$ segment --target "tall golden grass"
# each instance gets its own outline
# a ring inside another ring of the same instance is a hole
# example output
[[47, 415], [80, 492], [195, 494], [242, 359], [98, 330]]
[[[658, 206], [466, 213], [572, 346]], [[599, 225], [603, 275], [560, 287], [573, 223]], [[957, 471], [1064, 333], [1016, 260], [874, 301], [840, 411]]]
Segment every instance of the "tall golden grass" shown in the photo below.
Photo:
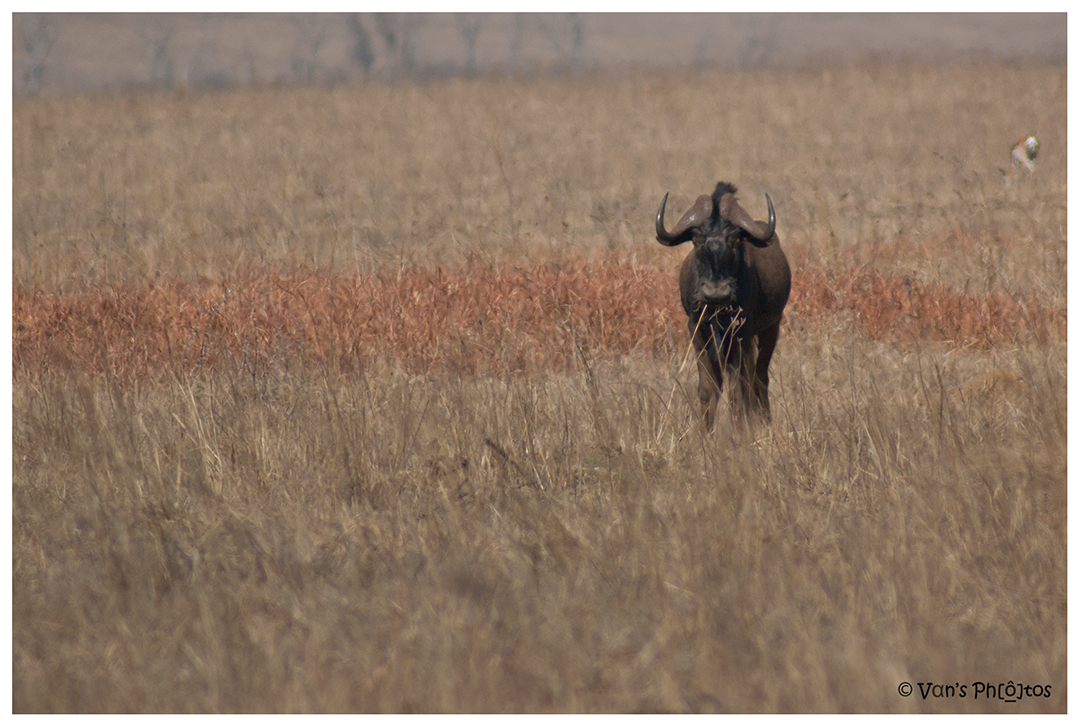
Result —
[[[1066, 710], [1065, 68], [890, 64], [783, 73], [687, 73], [545, 81], [459, 81], [415, 86], [16, 100], [13, 111], [13, 707], [14, 711], [700, 712], [1061, 712]], [[653, 243], [650, 221], [665, 190], [684, 205], [722, 178], [738, 183], [751, 211], [771, 194], [796, 281], [773, 370], [773, 423], [703, 433], [674, 278], [681, 254]], [[1018, 133], [1036, 133], [1043, 147], [1036, 176], [1005, 188], [998, 171]], [[1015, 703], [975, 694], [975, 684], [1042, 686]], [[971, 382], [992, 370], [1015, 385], [973, 396]], [[921, 697], [927, 683], [968, 687], [962, 695]]]

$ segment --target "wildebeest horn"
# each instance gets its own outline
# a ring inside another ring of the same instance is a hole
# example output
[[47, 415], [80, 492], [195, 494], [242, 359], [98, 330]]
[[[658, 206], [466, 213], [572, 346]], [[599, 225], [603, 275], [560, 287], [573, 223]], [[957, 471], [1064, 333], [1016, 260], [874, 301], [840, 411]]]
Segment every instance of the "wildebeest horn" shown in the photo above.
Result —
[[769, 215], [767, 226], [753, 219], [738, 203], [733, 194], [724, 194], [720, 202], [720, 215], [739, 227], [760, 241], [766, 242], [771, 239], [775, 231], [776, 222], [774, 209], [770, 196], [766, 194]]
[[684, 214], [671, 232], [666, 231], [664, 224], [664, 216], [668, 194], [666, 192], [656, 216], [656, 235], [659, 242], [667, 246], [674, 246], [687, 241], [692, 237], [694, 229], [708, 220], [712, 213], [713, 204], [710, 196], [706, 195], [700, 196], [692, 207]]

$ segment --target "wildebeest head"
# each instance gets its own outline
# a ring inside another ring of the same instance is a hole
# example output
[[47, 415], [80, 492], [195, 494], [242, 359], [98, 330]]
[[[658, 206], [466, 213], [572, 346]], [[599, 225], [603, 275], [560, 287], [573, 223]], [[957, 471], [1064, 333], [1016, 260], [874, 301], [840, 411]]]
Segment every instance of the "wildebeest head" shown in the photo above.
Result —
[[711, 196], [703, 194], [680, 219], [671, 232], [665, 230], [664, 217], [668, 194], [665, 195], [656, 216], [656, 235], [659, 242], [667, 246], [675, 246], [691, 240], [694, 244], [693, 263], [694, 285], [692, 290], [684, 290], [684, 304], [696, 311], [707, 305], [715, 311], [735, 307], [738, 297], [739, 271], [745, 267], [741, 242], [748, 241], [767, 244], [774, 236], [776, 221], [771, 198], [766, 194], [769, 216], [767, 224], [756, 221], [740, 206], [735, 196], [736, 186], [720, 181]]

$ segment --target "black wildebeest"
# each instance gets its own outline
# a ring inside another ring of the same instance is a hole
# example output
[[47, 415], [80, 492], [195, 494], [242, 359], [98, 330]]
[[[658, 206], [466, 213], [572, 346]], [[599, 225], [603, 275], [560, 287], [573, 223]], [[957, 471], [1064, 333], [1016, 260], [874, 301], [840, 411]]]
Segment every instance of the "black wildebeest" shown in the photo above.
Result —
[[701, 195], [669, 233], [664, 227], [666, 193], [656, 215], [656, 240], [668, 247], [692, 240], [694, 248], [681, 265], [680, 280], [681, 298], [697, 355], [699, 377], [698, 390], [706, 428], [712, 430], [725, 370], [731, 378], [729, 394], [736, 422], [748, 411], [769, 418], [768, 367], [777, 343], [782, 316], [791, 288], [791, 272], [775, 232], [775, 214], [771, 200], [766, 194], [769, 222], [755, 221], [737, 202], [735, 185], [719, 181], [712, 195]]

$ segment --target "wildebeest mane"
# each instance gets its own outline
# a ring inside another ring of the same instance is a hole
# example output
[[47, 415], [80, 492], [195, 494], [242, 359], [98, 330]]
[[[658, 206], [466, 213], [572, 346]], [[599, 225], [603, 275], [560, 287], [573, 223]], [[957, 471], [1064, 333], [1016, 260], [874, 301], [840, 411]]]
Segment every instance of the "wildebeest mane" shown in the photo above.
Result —
[[716, 208], [719, 208], [721, 199], [724, 194], [730, 194], [734, 195], [737, 191], [737, 187], [733, 184], [721, 181], [722, 182], [718, 182], [712, 196], [713, 202]]

